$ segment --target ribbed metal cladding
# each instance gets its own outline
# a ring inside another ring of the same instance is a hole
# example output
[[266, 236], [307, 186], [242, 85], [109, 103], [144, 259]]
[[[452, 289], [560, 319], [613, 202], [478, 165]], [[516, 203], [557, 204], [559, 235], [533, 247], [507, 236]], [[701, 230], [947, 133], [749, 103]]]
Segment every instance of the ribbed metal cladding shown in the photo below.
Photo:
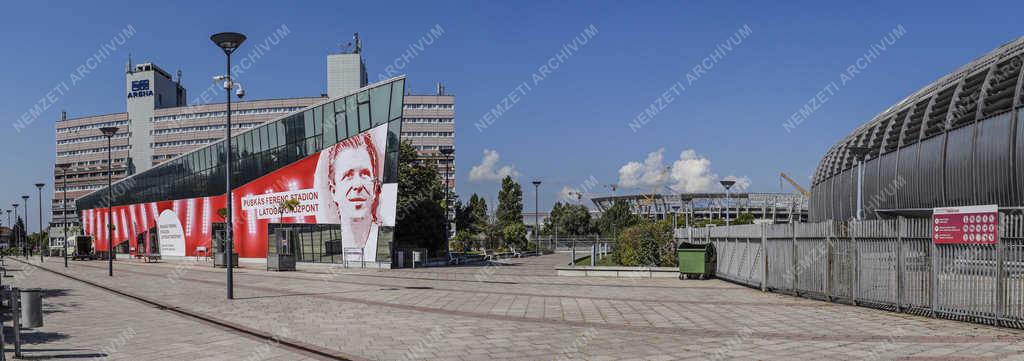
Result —
[[977, 165], [977, 169], [975, 181], [977, 201], [983, 204], [1013, 204], [1012, 193], [1007, 185], [1007, 180], [1012, 178], [1011, 167], [1005, 166], [1010, 164], [1010, 153], [1006, 150], [1011, 149], [1013, 138], [1011, 123], [1013, 114], [1008, 112], [995, 116], [980, 123], [977, 131], [975, 161]]
[[850, 146], [867, 146], [872, 148], [865, 163], [863, 193], [866, 219], [876, 218], [875, 210], [908, 210], [967, 204], [998, 204], [1003, 207], [1024, 207], [1024, 136], [1024, 125], [1020, 124], [1024, 111], [1024, 70], [1024, 36], [1010, 42], [939, 79], [890, 107], [834, 145], [818, 165], [811, 189], [812, 195], [809, 219], [816, 222], [831, 219], [845, 220], [854, 216], [856, 207], [856, 162], [846, 148]]
[[[1021, 121], [1024, 117], [1024, 108], [1016, 112], [1016, 135], [1015, 141], [1016, 145], [1015, 150], [1011, 156], [1011, 161], [1014, 165], [1016, 172], [1014, 177], [1016, 187], [1011, 204], [1024, 204], [1024, 167], [1021, 163], [1024, 159], [1024, 126], [1022, 126]], [[1021, 95], [1024, 96], [1024, 91]]]
[[898, 158], [901, 152], [893, 152], [882, 155], [878, 161], [879, 165], [879, 179], [878, 177], [879, 191], [877, 196], [878, 202], [873, 202], [875, 209], [892, 209], [897, 208], [897, 200], [898, 192], [903, 191], [901, 184], [903, 182], [897, 182], [896, 175]]
[[973, 204], [976, 198], [974, 194], [974, 186], [975, 182], [973, 172], [976, 166], [973, 162], [973, 147], [975, 126], [970, 126], [953, 130], [947, 133], [947, 145], [944, 165], [945, 169], [945, 176], [948, 181], [944, 182], [946, 198], [945, 202], [936, 202], [937, 205], [959, 206]]

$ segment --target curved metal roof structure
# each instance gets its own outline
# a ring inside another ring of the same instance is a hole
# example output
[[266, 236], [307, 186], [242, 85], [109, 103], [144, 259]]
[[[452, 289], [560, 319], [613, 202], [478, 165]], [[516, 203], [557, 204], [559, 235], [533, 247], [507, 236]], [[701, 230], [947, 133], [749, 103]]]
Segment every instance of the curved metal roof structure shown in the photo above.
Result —
[[1017, 164], [1024, 153], [1024, 127], [1019, 126], [1024, 98], [1022, 65], [1024, 61], [1024, 36], [989, 52], [919, 90], [884, 111], [832, 146], [819, 163], [812, 180], [811, 221], [852, 218], [856, 211], [857, 152], [864, 153], [863, 205], [865, 218], [876, 218], [903, 212], [925, 212], [932, 207], [977, 204], [998, 204], [1006, 209], [1022, 206], [1024, 167]]

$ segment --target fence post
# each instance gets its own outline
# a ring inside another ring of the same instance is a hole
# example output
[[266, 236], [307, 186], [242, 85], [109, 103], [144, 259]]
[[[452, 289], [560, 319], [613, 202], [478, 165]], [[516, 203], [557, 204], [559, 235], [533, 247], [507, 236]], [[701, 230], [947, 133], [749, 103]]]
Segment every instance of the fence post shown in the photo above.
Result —
[[1005, 219], [1003, 214], [998, 214], [996, 254], [997, 259], [996, 266], [995, 288], [996, 292], [996, 300], [995, 305], [996, 309], [995, 316], [1000, 323], [1005, 314], [1005, 309], [1004, 305], [1005, 301], [1004, 266], [1005, 252], [1005, 246], [1004, 237], [1006, 232], [1004, 225]]
[[792, 290], [795, 295], [799, 296], [798, 285], [799, 276], [798, 259], [798, 254], [796, 232], [796, 224], [791, 222], [791, 238], [792, 240], [791, 244], [792, 274], [793, 274], [792, 281]]
[[826, 263], [825, 268], [826, 298], [829, 302], [833, 301], [834, 292], [833, 266], [833, 246], [832, 221], [829, 221], [823, 224], [826, 226], [825, 236], [826, 246]]
[[761, 240], [762, 244], [761, 246], [763, 258], [763, 270], [761, 286], [761, 291], [766, 292], [767, 290], [767, 284], [769, 275], [768, 258], [768, 253], [767, 234], [766, 230], [767, 228], [767, 224], [761, 224]]
[[[750, 251], [751, 253], [750, 243], [750, 239], [749, 235], [745, 235], [746, 244], [744, 250], [744, 256], [745, 260], [740, 261], [745, 263], [746, 259], [745, 256], [749, 254]], [[747, 279], [748, 285], [753, 280], [749, 277], [752, 277], [752, 272], [748, 273], [748, 277]]]
[[857, 305], [857, 295], [859, 275], [858, 274], [858, 256], [859, 254], [857, 241], [853, 225], [855, 221], [847, 221], [843, 223], [850, 239], [851, 247], [849, 254], [850, 262], [850, 296], [853, 305]]
[[904, 297], [904, 284], [903, 280], [904, 274], [904, 267], [905, 263], [903, 257], [903, 246], [904, 216], [898, 216], [896, 220], [896, 300], [896, 308], [897, 312], [902, 312], [903, 301]]
[[[932, 240], [930, 240], [930, 253], [931, 262], [930, 279], [931, 287], [929, 288], [930, 298], [930, 303], [931, 315], [933, 318], [937, 317], [937, 311], [939, 307], [938, 294], [939, 296], [938, 288], [939, 284], [938, 280], [939, 272], [939, 252], [938, 245]], [[928, 226], [929, 232], [933, 232], [931, 229], [931, 225]]]

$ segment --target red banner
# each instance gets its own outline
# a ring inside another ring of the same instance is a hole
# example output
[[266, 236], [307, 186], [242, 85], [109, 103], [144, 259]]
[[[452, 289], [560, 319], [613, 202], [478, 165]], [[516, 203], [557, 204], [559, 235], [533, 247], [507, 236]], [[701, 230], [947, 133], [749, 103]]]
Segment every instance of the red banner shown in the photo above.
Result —
[[[340, 224], [343, 247], [362, 249], [366, 260], [376, 259], [379, 226], [394, 226], [397, 184], [382, 184], [387, 125], [381, 125], [252, 181], [233, 190], [233, 236], [235, 249], [241, 258], [266, 258], [268, 244], [268, 226], [272, 223], [305, 224]], [[153, 202], [112, 207], [112, 231], [108, 226], [108, 208], [89, 209], [81, 211], [85, 233], [94, 237], [97, 251], [106, 251], [108, 239], [112, 239], [115, 247], [127, 241], [132, 249], [138, 249], [136, 238], [143, 234], [148, 238], [152, 232], [157, 232], [161, 256], [193, 256], [199, 246], [212, 251], [213, 224], [225, 222], [217, 211], [225, 207], [224, 195], [207, 197]], [[292, 204], [282, 208], [285, 200]]]

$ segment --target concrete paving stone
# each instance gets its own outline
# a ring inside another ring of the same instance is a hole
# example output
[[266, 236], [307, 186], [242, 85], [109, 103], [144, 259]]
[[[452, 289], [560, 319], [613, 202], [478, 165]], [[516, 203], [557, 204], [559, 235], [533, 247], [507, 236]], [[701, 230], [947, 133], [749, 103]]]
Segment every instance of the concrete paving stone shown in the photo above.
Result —
[[[413, 349], [424, 359], [466, 360], [551, 359], [564, 354], [587, 360], [710, 358], [724, 348], [730, 357], [756, 359], [845, 359], [870, 356], [963, 358], [1015, 355], [1024, 350], [1024, 335], [1021, 331], [881, 311], [762, 292], [718, 280], [630, 279], [557, 277], [552, 267], [566, 262], [566, 254], [508, 260], [516, 267], [466, 267], [384, 271], [353, 269], [327, 277], [315, 269], [279, 274], [245, 266], [235, 273], [236, 300], [224, 301], [224, 271], [204, 265], [190, 268], [172, 282], [166, 276], [182, 262], [174, 260], [153, 264], [117, 261], [114, 278], [106, 277], [104, 264], [73, 261], [70, 274], [137, 295], [269, 333], [287, 329], [291, 339], [369, 359], [402, 359]], [[128, 359], [153, 359], [192, 346], [191, 361], [211, 358], [208, 353], [223, 349], [251, 351], [262, 342], [101, 291], [93, 287], [43, 272], [33, 272], [25, 281], [49, 288], [57, 283], [74, 292], [89, 292], [96, 297], [87, 304], [65, 302], [70, 296], [48, 298], [48, 307], [99, 309], [106, 322], [99, 323], [92, 316], [52, 317], [70, 337], [49, 342], [48, 346], [86, 345], [95, 350], [116, 331], [126, 325], [160, 338], [164, 345], [126, 346], [115, 355]], [[175, 320], [153, 331], [139, 322], [170, 317]], [[309, 357], [276, 350], [270, 359], [288, 360]], [[487, 280], [513, 283], [478, 282], [476, 276], [485, 274]], [[57, 266], [57, 262], [45, 262], [45, 267]], [[891, 337], [898, 342], [878, 342]]]

